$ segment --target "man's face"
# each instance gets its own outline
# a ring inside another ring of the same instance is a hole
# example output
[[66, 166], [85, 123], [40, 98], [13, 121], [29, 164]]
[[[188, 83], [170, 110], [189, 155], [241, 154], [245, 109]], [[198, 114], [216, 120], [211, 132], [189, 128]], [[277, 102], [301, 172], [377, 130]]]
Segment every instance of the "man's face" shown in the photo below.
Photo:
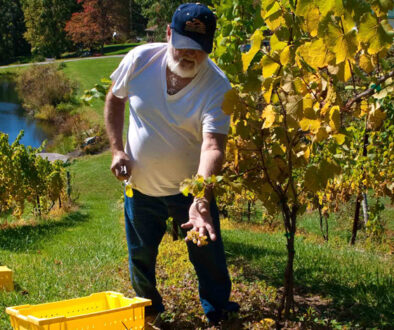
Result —
[[189, 49], [177, 49], [172, 46], [170, 42], [170, 31], [167, 31], [168, 47], [168, 66], [171, 71], [176, 74], [184, 78], [189, 78], [193, 77], [197, 74], [200, 69], [202, 64], [207, 60], [208, 54], [201, 50]]
[[179, 65], [182, 69], [187, 70], [192, 70], [197, 66], [201, 65], [207, 57], [207, 55], [204, 51], [191, 49], [176, 49], [171, 46], [170, 47], [170, 52], [172, 53], [172, 57], [175, 62], [179, 63]]

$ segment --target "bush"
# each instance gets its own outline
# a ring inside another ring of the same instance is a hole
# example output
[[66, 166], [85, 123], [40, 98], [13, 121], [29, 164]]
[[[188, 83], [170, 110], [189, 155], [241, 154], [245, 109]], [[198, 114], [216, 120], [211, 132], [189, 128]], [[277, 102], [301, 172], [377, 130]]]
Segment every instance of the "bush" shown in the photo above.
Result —
[[40, 110], [38, 111], [36, 111], [34, 115], [34, 118], [41, 120], [49, 121], [51, 122], [55, 121], [56, 117], [56, 110], [54, 106], [47, 104], [38, 109]]
[[77, 87], [76, 83], [67, 78], [63, 72], [59, 70], [56, 65], [35, 65], [21, 72], [17, 79], [17, 91], [22, 100], [24, 108], [34, 113], [38, 111], [43, 107], [47, 105], [56, 107], [63, 102], [70, 102], [76, 91]]

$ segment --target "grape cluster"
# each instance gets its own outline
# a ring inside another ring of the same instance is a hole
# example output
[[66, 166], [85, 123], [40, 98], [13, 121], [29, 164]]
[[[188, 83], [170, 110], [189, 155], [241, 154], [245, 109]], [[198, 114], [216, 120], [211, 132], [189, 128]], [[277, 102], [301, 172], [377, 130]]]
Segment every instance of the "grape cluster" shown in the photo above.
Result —
[[200, 246], [204, 246], [208, 244], [207, 237], [206, 235], [202, 236], [196, 231], [195, 230], [191, 230], [187, 232], [187, 238], [186, 236], [187, 241], [191, 241], [195, 244], [199, 245]]

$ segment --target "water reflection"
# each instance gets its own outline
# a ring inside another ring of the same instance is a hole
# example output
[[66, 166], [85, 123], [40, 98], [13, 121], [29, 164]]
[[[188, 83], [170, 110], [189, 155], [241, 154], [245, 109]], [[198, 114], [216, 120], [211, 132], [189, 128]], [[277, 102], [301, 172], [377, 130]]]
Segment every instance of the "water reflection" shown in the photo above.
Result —
[[47, 139], [51, 136], [54, 129], [50, 125], [35, 120], [26, 115], [26, 112], [24, 111], [19, 103], [17, 94], [13, 85], [8, 81], [0, 81], [0, 131], [9, 135], [9, 142], [12, 143], [23, 128], [25, 134], [21, 141], [22, 144], [29, 145], [33, 147], [39, 147], [45, 139]]

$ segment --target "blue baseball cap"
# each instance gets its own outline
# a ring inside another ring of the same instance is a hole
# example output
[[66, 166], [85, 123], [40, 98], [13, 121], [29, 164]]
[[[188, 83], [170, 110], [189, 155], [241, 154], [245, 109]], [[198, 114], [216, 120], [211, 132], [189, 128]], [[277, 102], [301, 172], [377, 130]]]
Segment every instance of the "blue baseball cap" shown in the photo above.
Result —
[[[190, 38], [200, 46], [200, 49], [210, 54], [212, 51], [214, 35], [216, 28], [216, 17], [210, 9], [204, 5], [199, 3], [187, 3], [179, 6], [176, 10], [173, 16], [171, 26], [172, 32], [177, 32], [172, 34], [171, 42], [174, 47], [180, 49], [185, 48], [189, 43], [185, 42], [184, 37]], [[192, 48], [197, 50], [197, 45]]]

